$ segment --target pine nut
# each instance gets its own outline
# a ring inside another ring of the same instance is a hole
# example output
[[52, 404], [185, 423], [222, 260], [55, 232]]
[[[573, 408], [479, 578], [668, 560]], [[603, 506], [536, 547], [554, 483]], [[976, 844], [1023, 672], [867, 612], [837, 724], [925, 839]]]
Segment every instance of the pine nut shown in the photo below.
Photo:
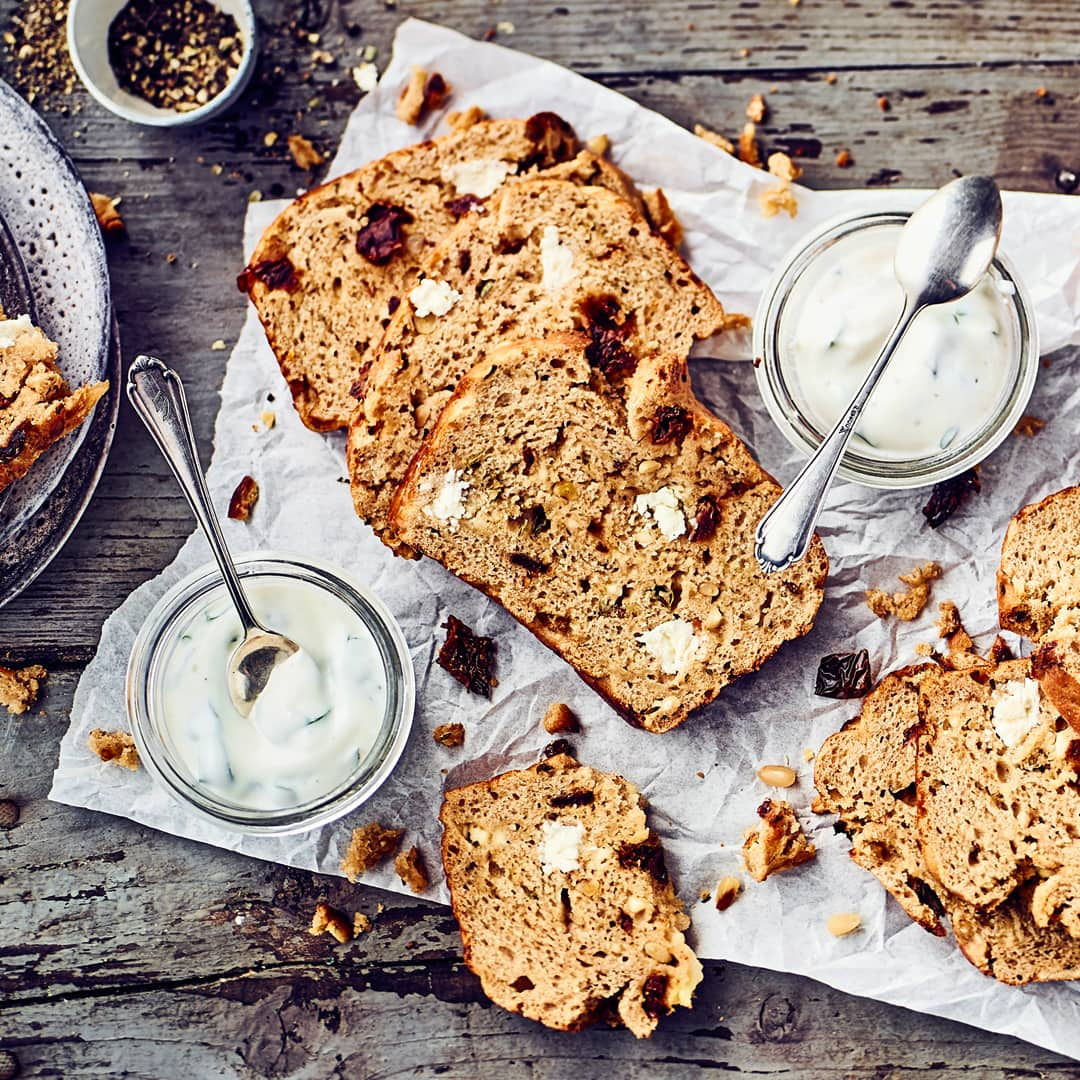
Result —
[[837, 913], [829, 917], [826, 926], [829, 933], [836, 937], [842, 937], [850, 934], [861, 928], [861, 917], [856, 913]]
[[654, 473], [660, 469], [660, 462], [656, 460], [650, 459], [639, 462], [638, 471], [641, 473], [646, 475]]
[[705, 616], [702, 625], [705, 630], [715, 630], [722, 624], [722, 615], [720, 611], [714, 608]]
[[787, 766], [781, 765], [767, 765], [760, 768], [757, 773], [758, 778], [764, 783], [769, 786], [781, 788], [788, 788], [795, 784], [797, 776], [794, 770]]

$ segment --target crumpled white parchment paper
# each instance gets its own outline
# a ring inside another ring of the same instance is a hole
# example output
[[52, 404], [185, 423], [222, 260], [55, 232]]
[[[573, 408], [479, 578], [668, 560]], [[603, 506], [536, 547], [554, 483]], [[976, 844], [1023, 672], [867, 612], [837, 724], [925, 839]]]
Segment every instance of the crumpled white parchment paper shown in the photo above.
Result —
[[[895, 575], [932, 558], [945, 569], [933, 600], [957, 599], [969, 630], [987, 644], [996, 627], [994, 575], [1006, 522], [1019, 507], [1080, 478], [1080, 355], [1070, 347], [1080, 342], [1080, 199], [1023, 193], [1007, 195], [1003, 250], [1014, 259], [1034, 298], [1045, 354], [1058, 350], [1041, 371], [1029, 411], [1049, 421], [1035, 439], [1011, 438], [982, 466], [983, 492], [935, 533], [919, 513], [927, 492], [884, 494], [846, 483], [835, 486], [820, 528], [833, 568], [816, 628], [676, 731], [660, 737], [632, 729], [498, 606], [430, 562], [397, 561], [352, 514], [340, 436], [322, 437], [302, 427], [253, 311], [228, 361], [208, 483], [221, 511], [242, 474], [255, 475], [263, 492], [250, 524], [224, 524], [235, 552], [271, 548], [319, 556], [360, 574], [384, 599], [405, 628], [418, 679], [418, 707], [407, 751], [386, 787], [351, 818], [314, 834], [278, 839], [239, 838], [188, 815], [141, 773], [104, 768], [85, 746], [91, 727], [126, 727], [123, 675], [134, 636], [154, 603], [172, 583], [210, 558], [201, 536], [193, 535], [169, 569], [136, 590], [105, 624], [99, 651], [81, 679], [51, 792], [55, 800], [126, 816], [152, 827], [265, 859], [335, 874], [352, 826], [374, 819], [406, 828], [432, 868], [438, 866], [440, 791], [533, 762], [549, 739], [539, 722], [549, 703], [565, 700], [584, 720], [584, 732], [571, 740], [582, 761], [626, 775], [644, 791], [694, 923], [693, 940], [700, 955], [804, 974], [844, 990], [1004, 1032], [1080, 1058], [1080, 994], [1068, 983], [1008, 989], [984, 977], [965, 961], [950, 939], [936, 939], [909, 922], [874, 879], [853, 864], [830, 819], [811, 816], [812, 768], [801, 757], [858, 711], [858, 702], [835, 702], [813, 696], [813, 677], [821, 654], [866, 646], [877, 675], [915, 659], [914, 644], [934, 638], [935, 601], [916, 623], [878, 622], [863, 603], [868, 586], [896, 587]], [[399, 28], [390, 68], [350, 119], [331, 176], [435, 132], [439, 117], [418, 131], [397, 121], [392, 107], [411, 63], [441, 71], [454, 88], [453, 108], [475, 103], [499, 117], [552, 109], [570, 120], [581, 137], [607, 133], [615, 160], [643, 187], [662, 184], [686, 229], [686, 257], [731, 311], [753, 312], [759, 292], [790, 243], [828, 217], [865, 208], [912, 206], [920, 196], [896, 190], [800, 192], [798, 219], [762, 220], [756, 194], [772, 180], [618, 94], [552, 64], [410, 19]], [[799, 782], [788, 794], [820, 850], [816, 862], [758, 885], [748, 881], [745, 895], [724, 914], [696, 899], [722, 875], [741, 872], [738, 845], [767, 790], [754, 776], [759, 765], [788, 761], [798, 770]], [[764, 465], [785, 482], [800, 463], [773, 427], [758, 396], [751, 367], [698, 357], [693, 378], [702, 397], [746, 439]], [[470, 695], [433, 662], [448, 612], [497, 641], [499, 685], [491, 703]], [[848, 909], [860, 913], [865, 929], [839, 941], [826, 932], [827, 916]], [[449, 751], [433, 744], [432, 728], [457, 719], [468, 729], [464, 748]], [[283, 204], [261, 202], [247, 212], [245, 252]], [[252, 432], [271, 393], [278, 422], [271, 431]], [[369, 874], [370, 884], [403, 890], [392, 870]], [[737, 343], [720, 339], [699, 352], [731, 356]], [[439, 873], [428, 895], [446, 901]]]

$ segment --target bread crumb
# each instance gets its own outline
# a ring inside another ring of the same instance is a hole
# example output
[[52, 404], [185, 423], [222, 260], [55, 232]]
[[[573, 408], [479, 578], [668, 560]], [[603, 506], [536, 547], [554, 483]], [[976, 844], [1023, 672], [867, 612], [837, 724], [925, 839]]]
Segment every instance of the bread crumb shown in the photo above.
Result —
[[219, 338], [212, 342], [210, 347], [211, 351], [222, 351], [226, 349], [227, 345], [224, 339]]
[[449, 128], [454, 132], [465, 130], [484, 120], [486, 116], [485, 111], [478, 106], [473, 105], [462, 111], [450, 112], [446, 118]]
[[815, 756], [815, 751], [810, 748], [804, 748], [802, 751], [802, 758], [804, 762], [808, 763], [814, 760]]
[[1032, 415], [1023, 415], [1013, 429], [1013, 435], [1028, 437], [1032, 437], [1042, 430], [1046, 425], [1046, 421]]
[[785, 181], [766, 190], [760, 194], [758, 200], [762, 215], [765, 219], [770, 219], [782, 212], [787, 212], [791, 218], [796, 218], [798, 210], [798, 204], [795, 194]]
[[664, 239], [677, 251], [683, 242], [683, 227], [672, 209], [662, 188], [657, 188], [651, 192], [643, 192], [642, 197], [646, 212], [646, 216], [656, 233]]
[[422, 894], [428, 887], [429, 881], [421, 854], [417, 848], [413, 846], [405, 852], [399, 855], [395, 861], [395, 870], [402, 881], [416, 894]]
[[750, 329], [752, 325], [752, 321], [751, 317], [745, 314], [725, 311], [718, 332], [721, 333], [732, 330], [746, 329]]
[[373, 924], [366, 914], [359, 912], [354, 913], [353, 930], [353, 936], [357, 937], [362, 934], [370, 932]]
[[125, 229], [123, 220], [116, 208], [121, 201], [119, 197], [115, 198], [96, 192], [89, 192], [94, 212], [102, 232], [106, 238], [122, 233]]
[[606, 156], [610, 147], [610, 138], [605, 134], [599, 134], [592, 137], [586, 141], [585, 146], [590, 152], [600, 157]]
[[826, 74], [825, 78], [825, 82], [829, 85], [833, 85], [837, 83], [838, 77], [836, 73], [832, 72]]
[[353, 829], [348, 850], [340, 864], [340, 869], [350, 882], [355, 883], [362, 874], [383, 862], [398, 850], [404, 830], [387, 829], [375, 822]]
[[726, 876], [718, 882], [715, 892], [715, 906], [718, 911], [725, 911], [735, 902], [742, 890], [742, 880], [735, 876]]
[[760, 124], [765, 120], [767, 113], [767, 108], [763, 94], [757, 93], [752, 96], [746, 108], [746, 115], [749, 120], [756, 124]]
[[94, 729], [89, 733], [88, 744], [91, 750], [104, 762], [110, 762], [133, 771], [138, 770], [140, 763], [138, 753], [131, 735], [122, 731], [107, 732], [101, 729]]
[[836, 166], [840, 168], [847, 168], [855, 165], [855, 160], [849, 149], [843, 148], [837, 154], [835, 160]]
[[242, 478], [231, 496], [228, 508], [227, 515], [230, 519], [245, 522], [249, 520], [251, 513], [259, 498], [259, 486], [252, 476], [247, 475]]
[[1035, 97], [1040, 99], [1048, 97], [1049, 92], [1047, 88], [1043, 86], [1040, 86], [1034, 91]]
[[364, 61], [352, 69], [352, 76], [355, 84], [362, 93], [369, 93], [374, 91], [378, 84], [379, 74], [377, 66], [368, 60]]
[[550, 734], [576, 733], [581, 730], [579, 720], [572, 710], [564, 703], [554, 703], [549, 707], [544, 716], [542, 723], [545, 731]]
[[739, 56], [743, 58], [748, 58], [751, 54], [751, 49], [748, 47], [742, 47], [739, 51]]
[[791, 182], [797, 179], [802, 175], [802, 171], [786, 153], [780, 152], [775, 152], [768, 157], [767, 167], [769, 173], [783, 181]]
[[748, 121], [739, 135], [737, 153], [738, 158], [745, 163], [757, 168], [761, 168], [761, 161], [760, 154], [756, 139], [756, 126], [752, 121]]
[[455, 722], [438, 725], [433, 732], [433, 738], [436, 743], [445, 747], [452, 748], [461, 746], [465, 739], [465, 729], [462, 723]]
[[884, 95], [878, 97], [877, 102], [878, 108], [883, 112], [887, 112], [891, 110], [891, 103], [888, 97]]
[[698, 779], [704, 779], [706, 774], [702, 771], [697, 771], [695, 774]]
[[908, 586], [908, 590], [891, 594], [879, 589], [868, 590], [866, 594], [868, 607], [880, 619], [893, 615], [901, 621], [912, 621], [920, 615], [929, 599], [930, 593], [930, 583], [941, 576], [941, 568], [936, 562], [929, 562], [921, 566], [917, 566], [908, 574], [898, 575], [900, 581]]
[[932, 644], [924, 642], [916, 643], [915, 650], [917, 655], [927, 658], [931, 658], [935, 655], [936, 651]]
[[290, 154], [295, 164], [302, 170], [311, 170], [324, 163], [325, 157], [314, 145], [310, 140], [299, 134], [288, 135], [287, 143]]
[[319, 903], [316, 907], [308, 931], [310, 935], [317, 936], [323, 933], [330, 933], [340, 944], [348, 943], [353, 938], [353, 931], [343, 915], [324, 903]]
[[698, 122], [694, 127], [694, 134], [705, 141], [729, 154], [735, 154], [735, 147], [732, 142], [720, 134], [705, 127]]
[[939, 604], [940, 616], [936, 624], [939, 638], [948, 638], [962, 628], [958, 607], [953, 601], [944, 601]]
[[756, 881], [763, 881], [771, 874], [795, 867], [815, 857], [817, 849], [806, 838], [790, 804], [784, 801], [767, 799], [758, 807], [757, 814], [762, 819], [760, 825], [747, 831], [742, 848], [746, 869]]
[[260, 419], [263, 426], [263, 430], [270, 430], [276, 425], [276, 415], [273, 411], [265, 410], [260, 413]]
[[47, 676], [47, 671], [43, 666], [35, 664], [16, 669], [0, 666], [0, 702], [11, 714], [23, 714], [36, 703], [41, 683]]

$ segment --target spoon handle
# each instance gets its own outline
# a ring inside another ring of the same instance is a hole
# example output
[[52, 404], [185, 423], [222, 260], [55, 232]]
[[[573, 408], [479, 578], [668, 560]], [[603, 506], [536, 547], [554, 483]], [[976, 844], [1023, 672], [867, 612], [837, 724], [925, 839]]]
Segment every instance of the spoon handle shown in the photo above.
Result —
[[755, 556], [763, 572], [770, 573], [786, 569], [805, 555], [824, 504], [826, 494], [865, 406], [899, 343], [921, 306], [905, 298], [904, 309], [882, 350], [852, 402], [791, 484], [763, 517], [756, 531]]
[[170, 466], [211, 548], [246, 633], [261, 626], [253, 614], [229, 553], [201, 469], [181, 378], [160, 360], [146, 355], [136, 357], [129, 370], [126, 388], [128, 397]]

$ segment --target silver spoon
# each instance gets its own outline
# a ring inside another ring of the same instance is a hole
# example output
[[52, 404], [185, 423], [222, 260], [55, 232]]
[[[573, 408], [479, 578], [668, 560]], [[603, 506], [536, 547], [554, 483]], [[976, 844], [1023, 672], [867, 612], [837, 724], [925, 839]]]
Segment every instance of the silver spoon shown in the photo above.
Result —
[[894, 259], [894, 273], [904, 292], [904, 303], [899, 319], [855, 397], [797, 477], [757, 525], [755, 555], [764, 573], [785, 569], [805, 555], [831, 483], [866, 404], [910, 324], [923, 308], [960, 299], [976, 287], [989, 268], [997, 250], [1002, 221], [1002, 208], [999, 189], [989, 176], [960, 177], [941, 188], [911, 215], [901, 231]]
[[300, 651], [300, 647], [290, 639], [263, 626], [254, 616], [224, 540], [201, 470], [182, 383], [178, 375], [157, 358], [139, 355], [130, 366], [126, 388], [129, 399], [168, 462], [208, 541], [244, 630], [244, 637], [230, 655], [227, 668], [228, 691], [235, 708], [244, 718], [249, 715], [256, 699], [265, 688], [273, 669]]

